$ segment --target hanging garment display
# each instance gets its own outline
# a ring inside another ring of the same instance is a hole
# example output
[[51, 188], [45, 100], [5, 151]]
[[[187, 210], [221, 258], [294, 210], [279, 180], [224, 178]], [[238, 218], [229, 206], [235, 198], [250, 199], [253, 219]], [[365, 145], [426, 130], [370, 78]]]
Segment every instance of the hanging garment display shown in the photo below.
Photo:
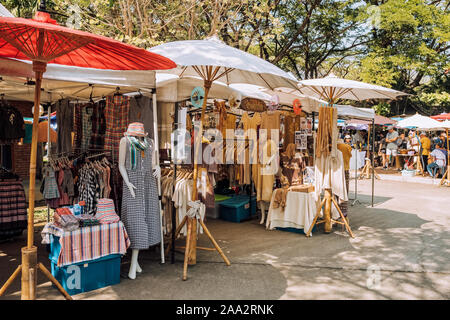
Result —
[[282, 167], [282, 175], [286, 177], [289, 184], [289, 186], [297, 186], [303, 184], [303, 171], [305, 168], [305, 164], [300, 154], [296, 154], [295, 149], [295, 144], [291, 143], [281, 157]]
[[290, 144], [294, 143], [295, 139], [295, 119], [296, 119], [295, 115], [285, 115], [284, 118], [284, 130], [283, 145], [283, 149], [286, 150], [287, 146]]
[[250, 184], [251, 177], [250, 160], [249, 151], [250, 153], [250, 141], [249, 137], [250, 119], [247, 112], [244, 112], [241, 119], [240, 125], [243, 129], [244, 141], [240, 144], [237, 145], [241, 145], [241, 150], [238, 151], [238, 156], [242, 154], [244, 163], [240, 165], [241, 169], [241, 184]]
[[73, 140], [73, 145], [75, 149], [80, 149], [81, 147], [82, 131], [82, 111], [83, 105], [78, 103], [73, 106], [74, 110], [73, 115], [74, 113], [73, 124], [74, 135]]
[[128, 123], [128, 119], [130, 103], [130, 98], [126, 96], [120, 95], [116, 95], [112, 96], [108, 96], [106, 99], [105, 115], [106, 119], [105, 150], [112, 150], [111, 158], [113, 162], [117, 162], [119, 155], [119, 148], [120, 140], [123, 136], [123, 134], [127, 129]]
[[88, 162], [83, 165], [78, 172], [78, 190], [79, 196], [78, 201], [85, 201], [85, 208], [84, 213], [92, 215], [96, 214], [98, 199], [107, 198], [110, 188], [109, 182], [110, 164], [105, 157], [101, 161], [97, 160], [92, 162]]
[[0, 144], [7, 144], [15, 142], [20, 139], [25, 137], [25, 127], [23, 117], [21, 113], [14, 107], [10, 105], [3, 101], [0, 107]]
[[277, 155], [272, 153], [274, 147], [278, 153], [278, 135], [271, 131], [274, 130], [279, 131], [280, 125], [280, 113], [278, 110], [273, 112], [266, 112], [262, 114], [261, 121], [261, 125], [260, 129], [266, 129], [261, 131], [260, 136], [260, 149], [261, 147], [260, 154], [261, 163], [259, 166], [259, 170], [257, 186], [257, 200], [270, 202], [274, 185], [275, 178], [274, 176], [277, 171], [276, 164], [279, 162], [273, 156]]
[[89, 149], [95, 150], [104, 148], [104, 143], [106, 128], [105, 110], [106, 104], [105, 99], [93, 104], [92, 121], [92, 128], [90, 141], [89, 145]]
[[136, 96], [130, 98], [129, 115], [128, 123], [136, 122], [143, 123], [145, 132], [147, 132], [150, 139], [154, 139], [153, 118], [152, 98], [145, 96]]
[[248, 127], [249, 149], [249, 160], [252, 165], [251, 174], [254, 184], [257, 185], [258, 177], [258, 165], [257, 165], [259, 161], [258, 156], [258, 130], [261, 124], [261, 117], [260, 113], [255, 112], [253, 116], [249, 120]]
[[[63, 99], [58, 101], [55, 105], [57, 116], [57, 133], [58, 137], [57, 142], [57, 153], [63, 153], [72, 151], [72, 139], [71, 134], [73, 130], [73, 110], [68, 99]], [[47, 135], [44, 136], [47, 137]]]
[[1, 240], [21, 235], [23, 231], [27, 226], [27, 208], [24, 188], [21, 181], [18, 176], [2, 168], [0, 171], [0, 238]]
[[145, 138], [149, 146], [144, 150], [135, 153], [136, 166], [134, 170], [132, 169], [131, 156], [131, 151], [132, 147], [129, 139], [126, 140], [126, 149], [125, 166], [129, 181], [136, 187], [135, 193], [135, 197], [132, 196], [128, 187], [124, 184], [123, 189], [122, 209], [121, 216], [131, 241], [131, 249], [148, 249], [148, 247], [158, 244], [161, 240], [160, 231], [160, 219], [157, 184], [152, 172], [152, 158], [154, 147], [154, 141], [147, 138]]
[[89, 145], [91, 137], [92, 129], [92, 120], [93, 108], [94, 110], [93, 104], [86, 104], [82, 109], [82, 132], [81, 145], [80, 147], [82, 151], [85, 151], [89, 149]]

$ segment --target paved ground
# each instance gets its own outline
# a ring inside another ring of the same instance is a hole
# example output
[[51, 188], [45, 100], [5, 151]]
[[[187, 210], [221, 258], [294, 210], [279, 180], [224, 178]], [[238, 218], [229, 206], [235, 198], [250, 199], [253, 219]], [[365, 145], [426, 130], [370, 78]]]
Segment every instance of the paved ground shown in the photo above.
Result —
[[[176, 264], [159, 264], [159, 250], [149, 250], [140, 254], [140, 263], [144, 270], [136, 280], [122, 279], [121, 284], [74, 296], [75, 299], [450, 299], [450, 212], [448, 202], [450, 198], [450, 188], [440, 188], [432, 185], [387, 181], [376, 181], [375, 190], [376, 196], [374, 209], [369, 206], [371, 181], [363, 179], [358, 186], [358, 199], [364, 203], [349, 207], [350, 223], [357, 238], [352, 239], [338, 227], [330, 234], [324, 234], [321, 228], [308, 239], [302, 235], [279, 231], [266, 231], [256, 220], [239, 224], [211, 220], [206, 223], [232, 262], [231, 267], [226, 267], [216, 252], [199, 252], [197, 265], [189, 268], [189, 281], [181, 281], [183, 255], [177, 254]], [[19, 248], [25, 244], [25, 237], [19, 241], [0, 244], [0, 283], [4, 283], [19, 261]], [[40, 274], [38, 294], [38, 299], [60, 299], [58, 292]], [[20, 299], [19, 280], [14, 285], [2, 299]], [[40, 246], [40, 259], [48, 265], [45, 248]], [[208, 246], [208, 241], [202, 235], [198, 245]], [[128, 271], [128, 262], [124, 258], [123, 270]], [[369, 270], [379, 270], [378, 274]]]

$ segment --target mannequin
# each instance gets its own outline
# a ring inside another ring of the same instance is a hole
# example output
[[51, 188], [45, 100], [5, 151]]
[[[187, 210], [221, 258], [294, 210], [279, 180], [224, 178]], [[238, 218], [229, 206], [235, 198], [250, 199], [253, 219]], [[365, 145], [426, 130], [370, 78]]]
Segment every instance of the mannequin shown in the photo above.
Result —
[[[151, 188], [154, 193], [156, 186], [156, 179], [160, 178], [161, 170], [156, 161], [157, 153], [152, 139], [148, 138], [144, 131], [143, 123], [131, 123], [120, 142], [119, 151], [119, 170], [123, 178], [124, 188], [122, 208], [123, 220], [129, 234], [131, 241], [132, 255], [130, 269], [128, 275], [130, 279], [136, 279], [136, 272], [141, 273], [142, 269], [138, 263], [138, 258], [139, 250], [154, 244], [155, 239], [150, 239], [152, 230], [150, 228], [155, 226], [160, 227], [160, 224], [149, 219], [160, 219], [157, 192], [156, 188], [156, 196], [145, 188]], [[137, 141], [145, 146], [146, 142], [148, 147], [143, 150], [136, 148], [135, 159], [130, 158], [132, 148], [131, 145], [132, 141]], [[151, 176], [148, 171], [149, 161], [151, 162]], [[136, 203], [135, 200], [144, 201], [142, 206]], [[140, 236], [146, 237], [141, 241]], [[138, 191], [137, 182], [140, 186]], [[146, 225], [152, 223], [150, 227]]]

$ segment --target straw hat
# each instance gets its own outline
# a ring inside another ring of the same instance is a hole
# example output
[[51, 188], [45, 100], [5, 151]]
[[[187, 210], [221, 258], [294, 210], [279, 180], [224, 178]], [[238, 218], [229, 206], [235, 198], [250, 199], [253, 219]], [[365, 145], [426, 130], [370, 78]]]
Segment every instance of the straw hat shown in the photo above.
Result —
[[144, 127], [143, 123], [135, 122], [134, 123], [130, 123], [127, 130], [124, 134], [125, 135], [132, 136], [136, 136], [145, 137], [149, 134], [144, 131]]

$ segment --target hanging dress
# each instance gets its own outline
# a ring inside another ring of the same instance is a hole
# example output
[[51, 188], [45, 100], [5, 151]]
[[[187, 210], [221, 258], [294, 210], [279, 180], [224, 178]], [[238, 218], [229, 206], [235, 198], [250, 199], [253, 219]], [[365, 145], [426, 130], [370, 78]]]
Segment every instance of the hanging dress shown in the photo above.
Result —
[[128, 139], [126, 141], [126, 153], [125, 166], [129, 181], [136, 187], [135, 191], [135, 198], [133, 198], [127, 185], [123, 183], [123, 196], [121, 217], [130, 238], [132, 249], [148, 249], [149, 247], [160, 243], [161, 237], [159, 205], [158, 200], [157, 182], [155, 177], [153, 177], [152, 162], [152, 157], [154, 145], [153, 140], [147, 138], [150, 146], [144, 152], [144, 157], [139, 149], [136, 153], [136, 168], [132, 171], [130, 157], [130, 143]]

